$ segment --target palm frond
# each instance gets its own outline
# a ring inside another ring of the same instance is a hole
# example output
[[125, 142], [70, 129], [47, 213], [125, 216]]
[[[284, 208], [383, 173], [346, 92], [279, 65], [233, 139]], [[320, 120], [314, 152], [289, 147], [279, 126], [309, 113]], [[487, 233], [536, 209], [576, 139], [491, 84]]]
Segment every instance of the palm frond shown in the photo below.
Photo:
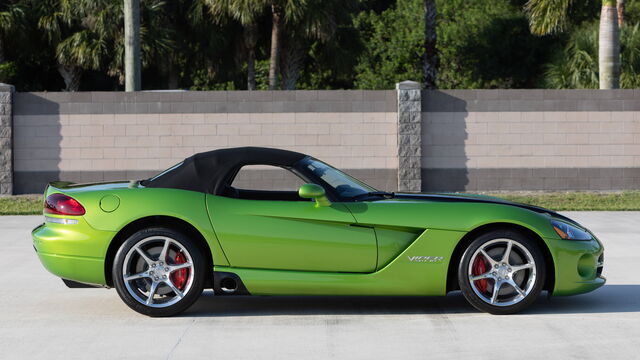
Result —
[[537, 35], [544, 35], [563, 31], [567, 25], [568, 13], [569, 8], [573, 0], [529, 0], [525, 5], [525, 11], [529, 19], [529, 23], [531, 32]]

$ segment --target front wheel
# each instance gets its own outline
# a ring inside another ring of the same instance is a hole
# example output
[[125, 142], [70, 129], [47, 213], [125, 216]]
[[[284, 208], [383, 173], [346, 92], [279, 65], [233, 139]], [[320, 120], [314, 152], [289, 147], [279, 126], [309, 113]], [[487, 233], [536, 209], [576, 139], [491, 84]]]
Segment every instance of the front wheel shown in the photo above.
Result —
[[172, 316], [184, 311], [194, 303], [202, 293], [204, 285], [205, 266], [204, 261], [199, 249], [188, 237], [174, 230], [156, 227], [140, 230], [127, 239], [117, 252], [113, 268], [113, 276], [115, 287], [120, 297], [129, 307], [138, 312], [150, 316]]
[[541, 292], [545, 281], [545, 260], [537, 244], [526, 236], [518, 232], [510, 230], [499, 230], [489, 232], [478, 237], [470, 244], [463, 255], [458, 267], [458, 281], [463, 294], [470, 304], [479, 310], [495, 314], [509, 314], [518, 312], [532, 304]]

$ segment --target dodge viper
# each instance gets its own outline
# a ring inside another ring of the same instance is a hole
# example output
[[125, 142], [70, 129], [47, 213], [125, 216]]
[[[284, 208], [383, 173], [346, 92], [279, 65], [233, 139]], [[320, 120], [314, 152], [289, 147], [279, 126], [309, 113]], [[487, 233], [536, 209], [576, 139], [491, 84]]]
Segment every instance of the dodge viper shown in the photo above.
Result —
[[[44, 223], [32, 230], [33, 246], [43, 266], [71, 287], [114, 287], [124, 303], [135, 311], [151, 316], [172, 316], [189, 308], [206, 289], [213, 289], [215, 295], [314, 295], [441, 296], [458, 289], [476, 309], [494, 314], [516, 313], [532, 304], [543, 290], [555, 296], [586, 293], [603, 285], [603, 245], [589, 230], [567, 217], [547, 209], [478, 195], [409, 193], [391, 193], [378, 190], [317, 159], [301, 153], [269, 148], [244, 147], [201, 152], [147, 180], [88, 184], [50, 182], [44, 194]], [[234, 180], [243, 167], [257, 165], [282, 170], [300, 180], [301, 186], [286, 190], [265, 190], [238, 187]]]

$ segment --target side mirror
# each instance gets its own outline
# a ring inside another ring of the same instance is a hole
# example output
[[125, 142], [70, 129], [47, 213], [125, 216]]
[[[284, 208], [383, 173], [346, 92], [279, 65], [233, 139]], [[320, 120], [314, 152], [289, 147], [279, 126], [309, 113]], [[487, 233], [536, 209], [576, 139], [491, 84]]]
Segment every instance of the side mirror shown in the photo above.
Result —
[[311, 199], [315, 199], [316, 203], [316, 207], [325, 206], [331, 206], [331, 202], [327, 199], [325, 191], [322, 187], [316, 184], [309, 183], [302, 185], [299, 189], [298, 193], [301, 198]]

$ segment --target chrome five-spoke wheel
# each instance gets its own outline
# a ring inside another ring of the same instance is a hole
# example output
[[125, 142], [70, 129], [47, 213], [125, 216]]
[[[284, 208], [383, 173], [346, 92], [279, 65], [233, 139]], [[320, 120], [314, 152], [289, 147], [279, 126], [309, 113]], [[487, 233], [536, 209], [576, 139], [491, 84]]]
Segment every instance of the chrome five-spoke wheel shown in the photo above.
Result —
[[184, 246], [173, 239], [163, 236], [152, 236], [142, 240], [129, 250], [125, 258], [122, 272], [125, 285], [130, 295], [139, 302], [151, 307], [166, 307], [174, 304], [184, 297], [184, 293], [190, 290], [193, 280], [193, 264], [191, 256]]
[[466, 299], [475, 307], [481, 310], [496, 314], [507, 314], [516, 312], [530, 305], [540, 293], [544, 284], [545, 272], [544, 259], [536, 242], [522, 233], [512, 230], [495, 230], [478, 237], [470, 243], [460, 261], [458, 273], [458, 283]]
[[141, 313], [152, 316], [171, 316], [185, 310], [192, 305], [203, 291], [204, 283], [205, 264], [199, 248], [193, 241], [183, 234], [173, 229], [155, 227], [141, 230], [129, 237], [121, 246], [116, 255], [113, 270], [113, 280], [119, 295], [128, 306]]
[[522, 245], [512, 239], [497, 239], [487, 242], [475, 251], [469, 264], [468, 271], [471, 286], [476, 295], [489, 304], [496, 306], [507, 306], [515, 304], [524, 299], [532, 290], [536, 279], [535, 262], [530, 252]]

